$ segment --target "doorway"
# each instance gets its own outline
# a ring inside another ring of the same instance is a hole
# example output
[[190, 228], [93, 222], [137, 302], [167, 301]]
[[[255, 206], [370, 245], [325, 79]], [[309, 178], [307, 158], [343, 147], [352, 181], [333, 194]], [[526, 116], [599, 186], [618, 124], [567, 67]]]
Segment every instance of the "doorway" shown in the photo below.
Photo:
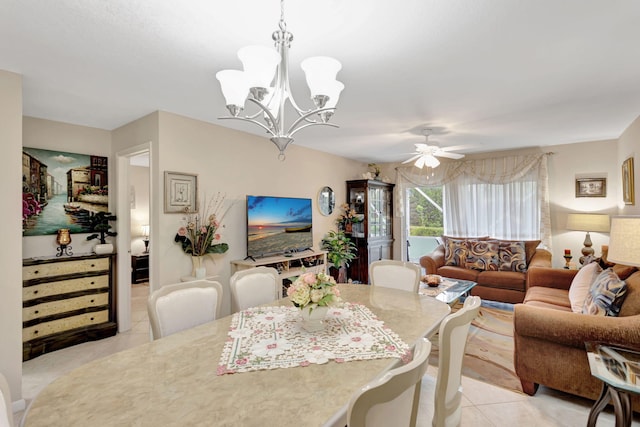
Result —
[[118, 332], [124, 332], [130, 330], [132, 326], [132, 284], [137, 281], [132, 279], [132, 256], [141, 256], [146, 259], [145, 267], [148, 282], [150, 280], [152, 261], [150, 246], [153, 228], [151, 210], [152, 203], [151, 180], [151, 144], [147, 143], [116, 153], [117, 169], [117, 214], [120, 225], [117, 238], [118, 253], [117, 294], [117, 312]]

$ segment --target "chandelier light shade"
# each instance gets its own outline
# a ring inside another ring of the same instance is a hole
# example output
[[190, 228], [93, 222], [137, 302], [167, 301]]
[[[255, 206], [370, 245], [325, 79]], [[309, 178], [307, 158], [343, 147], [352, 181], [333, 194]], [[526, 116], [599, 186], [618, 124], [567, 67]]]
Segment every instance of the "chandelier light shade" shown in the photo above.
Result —
[[594, 254], [594, 250], [592, 247], [592, 242], [590, 236], [590, 232], [610, 232], [610, 219], [608, 214], [593, 214], [575, 213], [568, 215], [567, 224], [567, 230], [585, 231], [587, 232], [584, 242], [584, 246], [581, 251], [583, 255], [580, 259], [580, 263], [583, 264], [586, 257]]
[[607, 260], [608, 262], [617, 263], [630, 266], [640, 267], [640, 216], [627, 217], [612, 217], [611, 222], [610, 239]]
[[[220, 119], [236, 119], [251, 122], [261, 127], [271, 135], [270, 139], [279, 149], [279, 159], [284, 161], [286, 148], [293, 140], [293, 135], [302, 129], [315, 125], [337, 126], [329, 122], [344, 87], [342, 83], [335, 79], [342, 66], [338, 60], [324, 56], [307, 58], [301, 63], [314, 107], [307, 110], [300, 108], [292, 96], [289, 82], [288, 53], [293, 35], [287, 31], [284, 19], [284, 1], [281, 0], [281, 15], [279, 23], [279, 29], [274, 32], [272, 37], [275, 43], [275, 49], [262, 46], [245, 46], [238, 51], [238, 56], [243, 66], [243, 70], [220, 70], [216, 75], [226, 102], [226, 106], [231, 116], [220, 117]], [[288, 100], [298, 116], [291, 124], [285, 126], [285, 105]], [[254, 104], [260, 109], [251, 115], [241, 115], [245, 108], [246, 100]]]

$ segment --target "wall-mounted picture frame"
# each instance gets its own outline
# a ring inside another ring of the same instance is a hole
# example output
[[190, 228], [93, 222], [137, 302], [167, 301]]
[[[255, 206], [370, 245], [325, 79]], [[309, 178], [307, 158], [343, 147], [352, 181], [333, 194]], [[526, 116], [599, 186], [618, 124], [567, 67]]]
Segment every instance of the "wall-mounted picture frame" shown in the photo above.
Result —
[[634, 175], [634, 160], [632, 156], [623, 162], [622, 167], [622, 178], [623, 200], [626, 205], [635, 205]]
[[55, 235], [60, 228], [69, 229], [71, 233], [91, 233], [91, 216], [101, 212], [108, 212], [108, 157], [27, 147], [22, 148], [22, 222], [23, 236]]
[[177, 172], [165, 171], [164, 175], [165, 183], [164, 213], [180, 213], [197, 211], [197, 175]]
[[575, 197], [606, 197], [606, 178], [577, 178], [575, 184]]

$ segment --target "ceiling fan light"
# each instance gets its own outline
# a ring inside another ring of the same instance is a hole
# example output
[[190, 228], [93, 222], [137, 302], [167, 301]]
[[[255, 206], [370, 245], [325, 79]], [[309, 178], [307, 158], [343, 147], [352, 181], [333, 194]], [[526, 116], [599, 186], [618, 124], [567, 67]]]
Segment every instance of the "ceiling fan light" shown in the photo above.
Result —
[[257, 87], [262, 88], [268, 88], [273, 80], [277, 65], [281, 62], [281, 57], [279, 53], [273, 49], [265, 46], [255, 45], [247, 46], [240, 49], [237, 54], [243, 65], [244, 71], [247, 77], [249, 88]]
[[216, 78], [220, 83], [221, 89], [226, 101], [226, 106], [234, 106], [242, 109], [249, 92], [249, 86], [244, 72], [237, 70], [223, 70], [216, 73]]
[[422, 158], [424, 159], [423, 164], [429, 167], [434, 168], [440, 165], [440, 162], [436, 157], [432, 156], [428, 155], [430, 156], [423, 156]]
[[335, 85], [337, 72], [342, 68], [341, 63], [334, 58], [322, 56], [310, 57], [301, 62], [301, 67], [305, 73], [307, 84], [310, 90], [312, 98], [319, 95], [328, 95]]

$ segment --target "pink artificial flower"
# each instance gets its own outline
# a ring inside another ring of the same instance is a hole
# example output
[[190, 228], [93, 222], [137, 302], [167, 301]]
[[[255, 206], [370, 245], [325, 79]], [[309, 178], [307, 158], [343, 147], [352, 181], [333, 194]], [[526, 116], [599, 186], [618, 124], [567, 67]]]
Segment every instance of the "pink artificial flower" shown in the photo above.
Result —
[[215, 234], [214, 237], [215, 240], [220, 240], [221, 236], [220, 234]]
[[180, 227], [178, 230], [178, 235], [183, 237], [186, 236], [187, 233], [187, 229], [184, 227]]
[[309, 272], [302, 275], [302, 279], [305, 283], [310, 284], [314, 284], [316, 281], [316, 277], [314, 273]]
[[206, 234], [207, 232], [207, 228], [205, 226], [201, 226], [200, 231], [202, 234]]

